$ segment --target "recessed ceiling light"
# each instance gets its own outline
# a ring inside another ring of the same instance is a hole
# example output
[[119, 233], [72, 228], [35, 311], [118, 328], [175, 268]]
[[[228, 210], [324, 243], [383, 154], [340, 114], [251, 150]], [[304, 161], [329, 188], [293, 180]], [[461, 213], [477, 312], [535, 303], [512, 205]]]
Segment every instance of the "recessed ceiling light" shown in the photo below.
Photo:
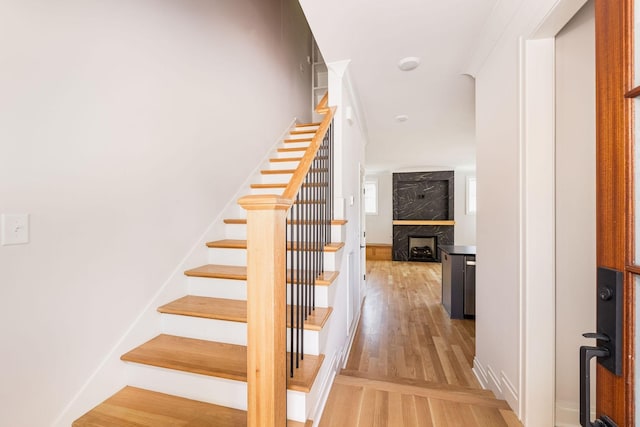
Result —
[[406, 115], [397, 115], [395, 118], [395, 120], [399, 122], [403, 122], [407, 121], [409, 117]]
[[420, 63], [420, 58], [416, 57], [405, 57], [398, 62], [398, 67], [403, 71], [409, 71], [414, 69], [418, 67]]

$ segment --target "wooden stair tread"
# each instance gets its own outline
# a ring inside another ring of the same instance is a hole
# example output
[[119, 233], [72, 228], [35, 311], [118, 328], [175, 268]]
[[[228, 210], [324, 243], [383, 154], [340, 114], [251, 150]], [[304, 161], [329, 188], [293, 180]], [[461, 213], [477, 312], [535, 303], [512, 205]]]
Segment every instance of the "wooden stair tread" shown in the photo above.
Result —
[[496, 398], [492, 391], [464, 386], [430, 381], [426, 381], [421, 379], [380, 375], [373, 373], [347, 369], [343, 369], [338, 373], [341, 375], [359, 378], [367, 380], [379, 381], [393, 383], [402, 386], [412, 386], [424, 388], [450, 391], [464, 393], [468, 393], [472, 395]]
[[196, 268], [185, 271], [185, 275], [191, 277], [202, 277], [226, 279], [237, 280], [247, 280], [246, 266], [234, 266], [224, 265], [208, 264]]
[[[186, 271], [185, 275], [192, 277], [215, 278], [237, 280], [247, 280], [247, 273], [246, 266], [233, 266], [209, 264]], [[339, 273], [332, 271], [325, 271], [316, 278], [316, 286], [330, 286], [335, 280]], [[287, 270], [287, 282], [290, 283], [290, 278], [291, 270]]]
[[319, 126], [322, 124], [319, 122], [313, 122], [311, 123], [307, 123], [297, 124], [294, 126], [299, 127], [306, 127]]
[[[246, 382], [247, 376], [247, 348], [243, 346], [169, 335], [161, 334], [120, 357], [124, 361], [136, 363], [227, 379]], [[299, 368], [294, 370], [294, 378], [287, 378], [287, 389], [309, 393], [325, 356], [314, 356], [305, 354]], [[287, 363], [289, 363], [289, 357], [287, 353]]]
[[295, 173], [295, 169], [284, 169], [280, 170], [276, 169], [269, 169], [267, 170], [261, 170], [261, 174], [265, 175], [284, 174], [291, 174]]
[[307, 134], [312, 133], [316, 133], [316, 130], [310, 130], [294, 129], [296, 130], [291, 130], [289, 133], [292, 135]]
[[[246, 225], [247, 221], [246, 218], [233, 218], [231, 219], [224, 219], [223, 221], [225, 224]], [[345, 220], [331, 220], [331, 225], [345, 225], [349, 221]], [[288, 220], [287, 223], [290, 224], [293, 222], [295, 224], [301, 223], [306, 224], [311, 223], [311, 221], [297, 221], [299, 220], [294, 221]]]
[[[258, 183], [254, 184], [251, 184], [250, 187], [256, 189], [261, 189], [286, 188], [288, 185], [288, 183]], [[302, 187], [326, 187], [329, 185], [326, 183], [305, 183]]]
[[[189, 427], [235, 427], [247, 424], [247, 416], [245, 411], [153, 391], [127, 386], [92, 409], [74, 422], [72, 427], [174, 427], [178, 426]], [[304, 427], [303, 423], [288, 420], [287, 427]]]
[[[282, 141], [286, 144], [293, 143], [308, 143], [312, 141], [314, 139], [311, 137], [307, 137], [303, 138], [291, 138], [285, 139]], [[306, 133], [313, 133], [311, 132], [303, 132]]]
[[270, 158], [270, 160], [269, 161], [274, 163], [285, 162], [298, 162], [302, 160], [302, 157], [292, 157], [286, 158], [288, 157], [284, 157], [280, 158]]
[[[207, 243], [207, 247], [212, 248], [242, 249], [247, 249], [247, 240], [223, 239], [224, 240], [213, 241]], [[325, 252], [337, 252], [344, 247], [344, 242], [328, 243], [324, 248]], [[287, 242], [287, 249], [296, 248], [298, 245]]]
[[[270, 158], [270, 162], [276, 163], [281, 162], [298, 162], [302, 160], [302, 157], [284, 157], [280, 158]], [[329, 158], [326, 156], [316, 156], [315, 159], [326, 160]]]
[[[265, 175], [286, 174], [292, 174], [296, 172], [296, 170], [294, 169], [264, 169], [266, 170], [261, 170], [261, 174]], [[311, 172], [328, 172], [328, 168], [312, 168], [308, 170]]]
[[277, 149], [277, 152], [303, 152], [307, 150], [307, 147], [282, 147]]
[[[243, 300], [235, 300], [188, 295], [157, 308], [161, 313], [222, 320], [246, 323], [247, 319], [247, 303]], [[304, 323], [304, 329], [308, 330], [319, 331], [324, 327], [332, 311], [332, 308], [323, 308], [317, 307], [307, 319]], [[287, 306], [287, 326], [291, 327], [290, 320], [291, 307]]]
[[[335, 243], [329, 243], [324, 247], [324, 251], [332, 253], [337, 252], [344, 247], [345, 244], [342, 242], [337, 242]], [[305, 246], [298, 243], [292, 245], [290, 241], [287, 244], [287, 249], [291, 249], [292, 247], [296, 250], [298, 246], [300, 246], [304, 247]]]
[[212, 319], [222, 320], [246, 323], [247, 316], [246, 305], [246, 301], [206, 297], [188, 295], [157, 308], [160, 313], [171, 314]]
[[259, 183], [261, 184], [251, 184], [250, 187], [255, 189], [259, 189], [280, 188], [286, 188], [288, 184], [286, 183], [277, 183], [271, 184], [269, 183], [265, 184]]
[[496, 397], [464, 391], [456, 391], [444, 389], [437, 387], [431, 388], [400, 384], [384, 381], [375, 380], [339, 374], [334, 380], [334, 384], [348, 385], [353, 386], [361, 386], [382, 391], [394, 392], [444, 400], [449, 400], [461, 403], [465, 403], [489, 407], [504, 409], [510, 409], [506, 401], [494, 398]]
[[208, 248], [218, 248], [239, 249], [247, 249], [247, 240], [226, 239], [222, 239], [224, 240], [213, 241], [206, 244]]

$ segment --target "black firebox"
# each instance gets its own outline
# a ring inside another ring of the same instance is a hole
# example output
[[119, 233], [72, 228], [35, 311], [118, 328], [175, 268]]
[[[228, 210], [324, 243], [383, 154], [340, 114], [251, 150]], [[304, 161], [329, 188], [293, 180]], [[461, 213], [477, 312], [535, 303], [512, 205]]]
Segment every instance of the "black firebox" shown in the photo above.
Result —
[[437, 246], [437, 236], [409, 236], [408, 241], [408, 249], [409, 261], [416, 261], [431, 262], [438, 261]]

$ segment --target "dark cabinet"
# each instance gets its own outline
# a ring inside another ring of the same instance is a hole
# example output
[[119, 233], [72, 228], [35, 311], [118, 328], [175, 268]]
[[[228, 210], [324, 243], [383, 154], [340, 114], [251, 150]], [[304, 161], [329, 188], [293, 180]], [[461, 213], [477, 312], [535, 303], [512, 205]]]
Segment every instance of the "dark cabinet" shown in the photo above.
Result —
[[442, 245], [440, 247], [442, 259], [442, 304], [452, 319], [458, 319], [475, 316], [475, 267], [476, 263], [474, 246], [462, 246]]

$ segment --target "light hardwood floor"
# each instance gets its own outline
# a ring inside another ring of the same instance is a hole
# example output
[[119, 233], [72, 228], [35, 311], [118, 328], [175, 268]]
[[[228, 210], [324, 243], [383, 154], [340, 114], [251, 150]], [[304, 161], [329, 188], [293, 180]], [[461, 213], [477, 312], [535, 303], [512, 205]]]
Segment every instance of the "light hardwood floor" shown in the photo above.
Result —
[[367, 260], [367, 294], [358, 328], [346, 367], [336, 378], [320, 423], [320, 427], [382, 426], [453, 426], [477, 427], [522, 426], [504, 401], [496, 399], [490, 391], [482, 390], [471, 370], [475, 347], [475, 326], [473, 320], [451, 320], [441, 305], [441, 265], [436, 263], [411, 263]]

